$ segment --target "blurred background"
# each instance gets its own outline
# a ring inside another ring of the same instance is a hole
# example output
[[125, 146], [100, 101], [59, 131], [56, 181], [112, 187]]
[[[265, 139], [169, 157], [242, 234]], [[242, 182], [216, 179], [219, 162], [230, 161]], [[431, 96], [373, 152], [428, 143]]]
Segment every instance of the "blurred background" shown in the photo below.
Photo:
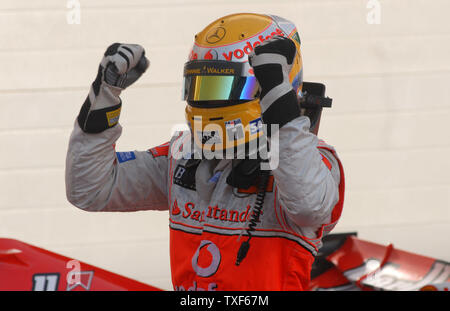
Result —
[[181, 99], [182, 69], [196, 33], [216, 18], [236, 12], [270, 13], [287, 18], [296, 24], [301, 37], [305, 81], [324, 82], [327, 86], [327, 94], [334, 99], [333, 108], [324, 110], [319, 136], [338, 150], [346, 172], [346, 197], [342, 218], [334, 232], [356, 231], [360, 238], [443, 260], [450, 261], [450, 96], [450, 0], [286, 0], [282, 1], [200, 0], [0, 0], [0, 237], [18, 239], [164, 289], [171, 289], [168, 236], [168, 212], [155, 211], [128, 213], [88, 213], [71, 206], [65, 198], [64, 168], [68, 141], [74, 121], [96, 75], [98, 66], [106, 47], [115, 42], [137, 43], [143, 45], [151, 62], [150, 68], [138, 82], [124, 92], [121, 120], [124, 130], [116, 149], [120, 151], [144, 150], [168, 141], [174, 124], [184, 124], [184, 104]]

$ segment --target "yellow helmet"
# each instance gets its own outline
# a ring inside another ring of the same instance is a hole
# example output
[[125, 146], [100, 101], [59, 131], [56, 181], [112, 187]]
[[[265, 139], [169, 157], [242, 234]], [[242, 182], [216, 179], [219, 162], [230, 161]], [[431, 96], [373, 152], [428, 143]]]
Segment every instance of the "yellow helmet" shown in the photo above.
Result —
[[236, 149], [245, 145], [245, 149], [263, 135], [263, 127], [259, 102], [260, 87], [248, 62], [248, 56], [256, 46], [276, 35], [287, 37], [293, 40], [298, 50], [289, 77], [294, 90], [300, 95], [302, 90], [302, 62], [300, 50], [300, 39], [294, 23], [277, 16], [248, 13], [230, 15], [217, 19], [195, 36], [195, 41], [187, 62], [184, 67], [183, 99], [187, 101], [185, 112], [186, 119], [191, 130], [195, 146], [203, 150], [230, 152], [236, 156]]

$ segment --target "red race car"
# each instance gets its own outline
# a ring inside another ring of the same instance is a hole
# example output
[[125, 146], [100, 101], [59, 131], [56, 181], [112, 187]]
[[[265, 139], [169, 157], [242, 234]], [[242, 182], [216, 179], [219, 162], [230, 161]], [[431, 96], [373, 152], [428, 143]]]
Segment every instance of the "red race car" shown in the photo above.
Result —
[[324, 246], [320, 249], [313, 266], [310, 286], [310, 290], [320, 290], [371, 291], [375, 290], [400, 291], [435, 290], [448, 291], [450, 287], [450, 263], [400, 250], [394, 248], [392, 244], [385, 246], [362, 240], [357, 238], [355, 232], [346, 234], [332, 234], [324, 238]]
[[87, 264], [16, 240], [10, 239], [0, 239], [0, 291], [111, 291], [158, 291], [160, 289]]

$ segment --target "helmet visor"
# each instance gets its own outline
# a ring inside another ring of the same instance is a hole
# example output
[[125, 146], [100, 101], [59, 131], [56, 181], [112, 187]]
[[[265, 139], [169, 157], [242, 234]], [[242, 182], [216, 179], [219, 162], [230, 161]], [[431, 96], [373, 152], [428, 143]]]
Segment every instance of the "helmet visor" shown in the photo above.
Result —
[[242, 74], [243, 70], [243, 64], [223, 61], [194, 61], [186, 63], [184, 70], [183, 100], [190, 101], [244, 100], [252, 100], [256, 98], [260, 88], [255, 76], [245, 76]]

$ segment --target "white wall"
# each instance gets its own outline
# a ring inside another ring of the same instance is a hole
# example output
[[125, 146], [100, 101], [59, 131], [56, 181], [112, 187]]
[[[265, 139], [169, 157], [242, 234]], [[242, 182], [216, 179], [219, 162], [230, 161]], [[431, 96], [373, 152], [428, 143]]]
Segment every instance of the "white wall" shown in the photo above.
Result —
[[68, 140], [74, 120], [96, 74], [97, 66], [106, 47], [113, 42], [139, 43], [144, 46], [152, 66], [142, 79], [122, 95], [124, 106], [121, 118], [124, 131], [117, 150], [143, 150], [168, 140], [171, 125], [184, 122], [184, 103], [179, 99], [182, 69], [195, 33], [216, 18], [234, 12], [255, 12], [279, 15], [296, 22], [302, 39], [305, 81], [324, 81], [335, 106], [323, 113], [320, 136], [336, 147], [345, 166], [347, 191], [343, 217], [334, 232], [357, 231], [361, 238], [449, 261], [450, 205], [450, 161], [446, 158], [450, 151], [450, 23], [447, 15], [450, 9], [449, 0], [381, 0], [381, 24], [367, 24], [367, 0], [304, 0], [300, 1], [176, 0], [81, 0], [81, 24], [67, 24], [66, 16], [70, 11], [65, 5], [71, 1], [51, 0], [1, 0], [0, 8], [0, 237], [16, 238], [165, 289], [171, 289], [168, 247], [168, 212], [104, 213], [89, 213], [78, 210], [65, 200], [64, 166]]

